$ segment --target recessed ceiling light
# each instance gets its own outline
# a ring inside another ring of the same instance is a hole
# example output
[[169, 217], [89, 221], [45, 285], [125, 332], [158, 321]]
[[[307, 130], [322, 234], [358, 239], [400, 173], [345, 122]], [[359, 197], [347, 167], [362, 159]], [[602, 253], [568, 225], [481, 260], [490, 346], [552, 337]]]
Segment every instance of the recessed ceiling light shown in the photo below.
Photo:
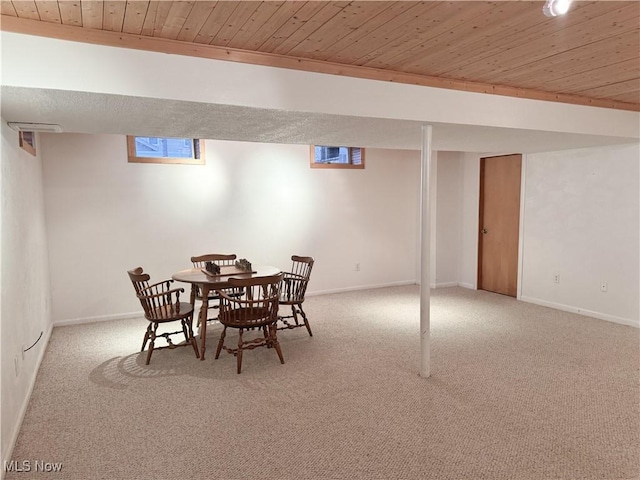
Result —
[[543, 8], [543, 12], [545, 16], [550, 17], [554, 17], [566, 14], [568, 11], [573, 0], [547, 0]]
[[8, 126], [16, 131], [28, 131], [32, 132], [53, 133], [59, 133], [63, 131], [62, 126], [55, 124], [38, 123], [20, 122], [7, 122]]

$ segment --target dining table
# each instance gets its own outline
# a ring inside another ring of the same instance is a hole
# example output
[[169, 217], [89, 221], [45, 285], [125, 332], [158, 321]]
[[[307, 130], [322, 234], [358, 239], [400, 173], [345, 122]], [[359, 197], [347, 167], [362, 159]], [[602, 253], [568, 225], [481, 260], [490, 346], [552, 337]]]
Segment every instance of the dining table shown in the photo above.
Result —
[[193, 306], [195, 302], [197, 288], [200, 288], [202, 303], [199, 314], [200, 318], [199, 326], [200, 342], [200, 360], [205, 360], [206, 339], [207, 321], [209, 305], [209, 296], [211, 291], [219, 291], [230, 288], [229, 278], [258, 278], [272, 276], [281, 273], [281, 269], [273, 266], [259, 265], [256, 266], [252, 265], [250, 270], [245, 270], [237, 266], [221, 266], [219, 273], [215, 274], [208, 272], [203, 268], [193, 268], [182, 270], [173, 274], [172, 279], [176, 281], [191, 284], [191, 294], [190, 301]]

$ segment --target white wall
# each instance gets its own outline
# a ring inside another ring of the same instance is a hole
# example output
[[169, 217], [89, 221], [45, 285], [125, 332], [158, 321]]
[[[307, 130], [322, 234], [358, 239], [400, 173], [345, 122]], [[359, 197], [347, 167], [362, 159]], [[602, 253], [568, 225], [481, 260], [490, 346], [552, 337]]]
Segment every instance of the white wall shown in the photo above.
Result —
[[458, 284], [459, 268], [459, 260], [461, 248], [461, 203], [462, 199], [461, 190], [461, 162], [462, 154], [458, 152], [447, 152], [439, 151], [437, 158], [437, 187], [436, 230], [436, 237], [435, 250], [436, 254], [435, 281], [437, 287], [453, 286]]
[[[640, 146], [628, 145], [542, 153], [526, 155], [524, 165], [523, 216], [521, 282], [521, 300], [579, 313], [624, 324], [640, 326], [640, 206]], [[486, 154], [438, 152], [437, 207], [436, 283], [440, 286], [455, 284], [477, 289], [479, 159]], [[600, 292], [601, 281], [607, 281], [607, 293]], [[560, 275], [560, 284], [553, 283], [554, 274]]]
[[478, 243], [479, 221], [479, 176], [480, 154], [463, 153], [461, 159], [460, 205], [461, 209], [460, 216], [461, 221], [460, 232], [461, 237], [460, 244], [459, 262], [458, 266], [459, 270], [458, 283], [463, 287], [477, 289]]
[[[528, 155], [526, 163], [523, 256], [522, 299], [533, 302], [579, 312], [619, 322], [640, 326], [639, 302], [640, 290], [639, 274], [640, 264], [639, 209], [640, 195], [639, 180], [640, 146], [634, 145], [544, 153]], [[600, 290], [601, 281], [607, 281], [608, 291], [604, 294]], [[553, 283], [554, 274], [560, 274], [560, 284]]]
[[[309, 146], [206, 141], [207, 166], [127, 164], [125, 136], [111, 135], [51, 134], [42, 136], [45, 199], [49, 245], [54, 322], [114, 316], [140, 311], [125, 270], [142, 265], [154, 279], [166, 278], [178, 270], [190, 267], [190, 255], [232, 252], [253, 262], [288, 268], [291, 254], [312, 255], [317, 259], [309, 289], [310, 293], [374, 286], [416, 282], [416, 275], [420, 165], [419, 152], [367, 149], [365, 170], [326, 170], [309, 168]], [[360, 272], [355, 271], [355, 263], [360, 263]]]
[[[18, 146], [18, 133], [9, 128], [2, 119], [1, 168], [2, 191], [1, 284], [1, 406], [1, 439], [2, 461], [7, 460], [13, 447], [23, 415], [26, 409], [35, 378], [51, 329], [49, 286], [49, 275], [42, 184], [42, 167], [40, 155], [33, 157]], [[38, 344], [22, 356], [22, 350], [37, 340], [40, 332], [45, 332]], [[36, 148], [40, 153], [40, 138], [36, 138]], [[18, 358], [18, 374], [16, 374], [14, 362]]]

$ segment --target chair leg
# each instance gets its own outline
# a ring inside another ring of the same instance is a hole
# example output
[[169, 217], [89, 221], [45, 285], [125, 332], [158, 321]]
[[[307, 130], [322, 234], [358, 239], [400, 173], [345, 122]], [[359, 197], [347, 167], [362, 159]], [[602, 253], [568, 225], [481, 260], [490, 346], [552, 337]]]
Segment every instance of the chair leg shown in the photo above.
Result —
[[[189, 337], [188, 341], [191, 343], [194, 349], [197, 358], [200, 358], [199, 351], [198, 352], [197, 342], [193, 333], [192, 323], [193, 317], [190, 317], [188, 320], [187, 326]], [[184, 321], [187, 322], [187, 320]]]
[[181, 322], [182, 329], [185, 340], [186, 343], [190, 343], [190, 340], [187, 327], [186, 319], [182, 319]]
[[141, 350], [140, 349], [141, 352], [144, 351], [148, 340], [149, 340], [150, 334], [150, 332], [152, 328], [152, 326], [151, 322], [148, 326], [144, 336], [144, 338]]
[[241, 373], [242, 357], [243, 352], [242, 348], [243, 344], [243, 330], [241, 327], [239, 330], [238, 346], [237, 357], [237, 373], [239, 374]]
[[269, 326], [270, 332], [270, 343], [272, 344], [276, 351], [280, 360], [281, 364], [285, 364], [283, 356], [279, 343], [277, 339], [277, 328], [276, 323], [274, 323]]
[[299, 322], [296, 310], [296, 306], [295, 305], [291, 305], [292, 313], [292, 315], [294, 319], [296, 326], [299, 326]]
[[299, 312], [301, 315], [304, 321], [305, 326], [310, 336], [313, 336], [307, 317], [305, 313], [302, 308], [302, 304], [298, 304]]
[[146, 365], [149, 365], [152, 354], [153, 353], [154, 345], [156, 337], [157, 323], [152, 323], [153, 327], [150, 332], [150, 343], [148, 352], [146, 360]]
[[227, 327], [225, 325], [224, 327], [219, 340], [216, 352], [215, 359], [218, 359], [223, 346], [225, 337], [226, 335], [226, 331]]

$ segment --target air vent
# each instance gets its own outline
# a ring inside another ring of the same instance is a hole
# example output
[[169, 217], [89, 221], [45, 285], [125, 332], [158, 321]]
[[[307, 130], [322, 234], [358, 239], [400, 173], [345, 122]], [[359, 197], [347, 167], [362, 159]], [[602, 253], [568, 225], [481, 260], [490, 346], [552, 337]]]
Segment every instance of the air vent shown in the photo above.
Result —
[[61, 126], [56, 124], [36, 123], [14, 122], [7, 122], [8, 126], [16, 131], [28, 131], [32, 132], [55, 133], [59, 133], [63, 131]]

